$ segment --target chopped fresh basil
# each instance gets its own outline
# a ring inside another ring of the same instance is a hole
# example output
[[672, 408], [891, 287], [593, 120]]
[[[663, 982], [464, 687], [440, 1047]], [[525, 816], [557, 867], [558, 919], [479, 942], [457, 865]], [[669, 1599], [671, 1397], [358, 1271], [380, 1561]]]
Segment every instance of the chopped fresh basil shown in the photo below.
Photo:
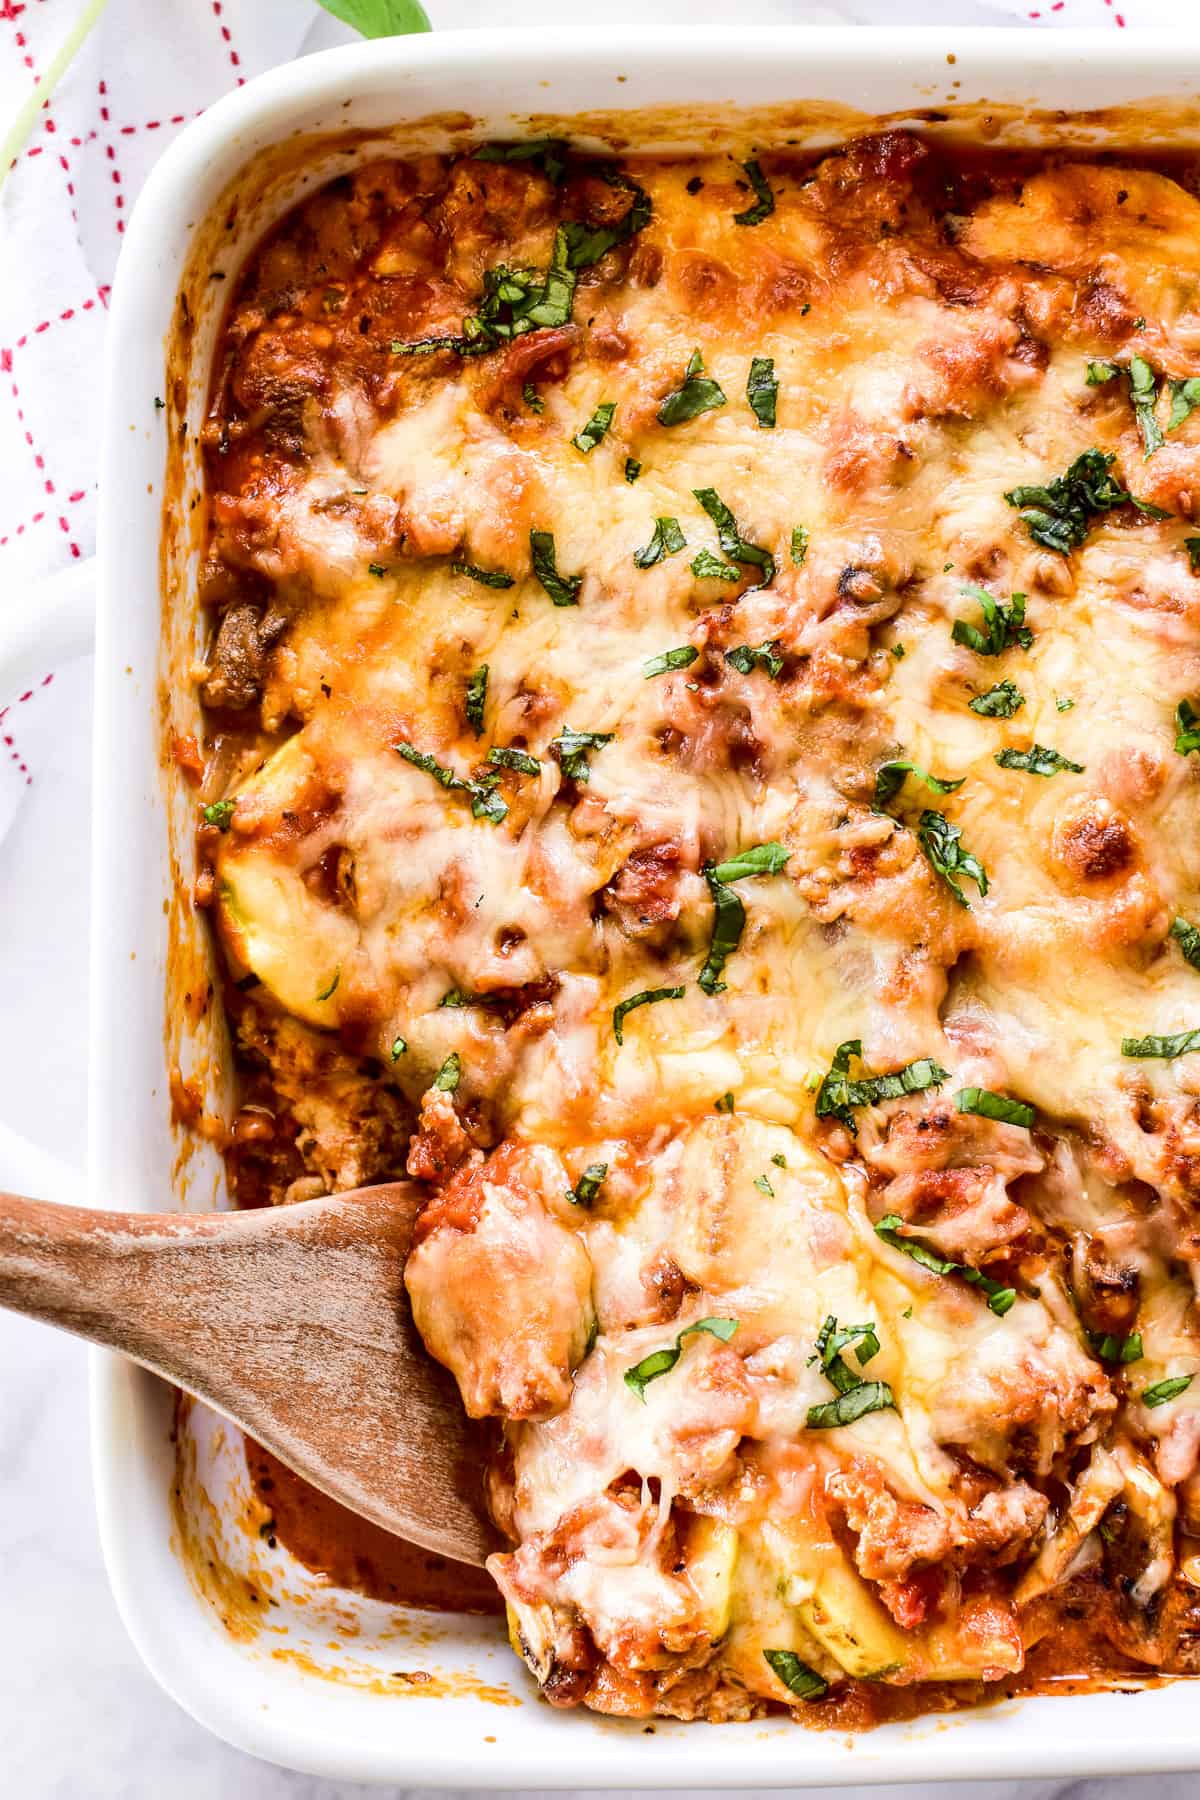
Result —
[[1171, 925], [1169, 935], [1176, 940], [1185, 959], [1192, 967], [1200, 970], [1200, 931], [1181, 917], [1176, 917]]
[[797, 525], [792, 528], [791, 537], [791, 556], [793, 564], [798, 567], [804, 564], [808, 550], [809, 536], [806, 526]]
[[1005, 492], [1004, 499], [1018, 509], [1033, 541], [1064, 556], [1084, 543], [1094, 518], [1130, 501], [1150, 517], [1164, 518], [1171, 516], [1160, 509], [1136, 500], [1113, 479], [1110, 471], [1116, 455], [1091, 448], [1082, 453], [1063, 474], [1042, 485], [1025, 483]]
[[1034, 1107], [1026, 1103], [1015, 1100], [980, 1087], [964, 1087], [955, 1096], [958, 1113], [971, 1114], [1029, 1129], [1033, 1127], [1036, 1115]]
[[395, 339], [390, 342], [390, 353], [395, 356], [421, 356], [447, 350], [462, 356], [483, 355], [493, 346], [485, 339], [456, 334], [447, 334], [411, 341]]
[[1034, 743], [1024, 750], [1008, 748], [995, 754], [993, 759], [1000, 768], [1018, 770], [1047, 778], [1061, 771], [1083, 772], [1083, 766], [1072, 761], [1053, 749]]
[[741, 570], [735, 565], [725, 563], [705, 547], [699, 552], [690, 565], [692, 573], [699, 579], [716, 579], [731, 582], [738, 582], [742, 577]]
[[638, 568], [648, 568], [662, 561], [667, 556], [679, 553], [686, 547], [686, 539], [676, 519], [672, 517], [656, 517], [654, 531], [648, 543], [634, 554], [633, 560]]
[[806, 1416], [809, 1429], [825, 1429], [846, 1425], [874, 1411], [895, 1408], [894, 1396], [887, 1382], [866, 1381], [845, 1361], [844, 1352], [853, 1347], [859, 1366], [864, 1367], [881, 1349], [873, 1323], [840, 1327], [833, 1315], [826, 1317], [817, 1339], [810, 1363], [819, 1361], [822, 1372], [837, 1392], [837, 1400], [810, 1407]]
[[775, 573], [775, 562], [769, 552], [760, 546], [751, 544], [741, 537], [735, 517], [713, 488], [693, 490], [694, 496], [716, 527], [721, 548], [727, 558], [738, 563], [749, 563], [762, 569], [761, 587], [769, 585]]
[[575, 270], [592, 266], [610, 250], [643, 230], [652, 216], [651, 200], [646, 190], [626, 174], [613, 168], [599, 167], [594, 172], [612, 188], [631, 195], [631, 205], [623, 217], [614, 224], [592, 226], [580, 221], [569, 221], [559, 229], [566, 239], [568, 268]]
[[202, 819], [204, 824], [215, 828], [222, 833], [228, 832], [236, 806], [236, 800], [225, 799], [205, 805], [202, 809]]
[[478, 161], [504, 163], [531, 161], [538, 163], [549, 180], [557, 186], [561, 181], [565, 170], [565, 156], [567, 147], [563, 140], [543, 137], [510, 144], [492, 143], [481, 145], [470, 153]]
[[1125, 1366], [1140, 1359], [1144, 1356], [1143, 1341], [1140, 1332], [1131, 1333], [1122, 1339], [1108, 1333], [1088, 1332], [1089, 1344], [1096, 1356], [1103, 1361]]
[[455, 1092], [459, 1086], [461, 1075], [461, 1059], [458, 1052], [452, 1051], [446, 1058], [434, 1079], [432, 1086], [435, 1090], [451, 1093]]
[[462, 792], [470, 797], [473, 816], [498, 824], [507, 816], [508, 808], [504, 798], [494, 789], [499, 776], [494, 774], [486, 775], [477, 780], [469, 780], [459, 776], [427, 753], [421, 752], [405, 741], [399, 741], [392, 746], [401, 757], [432, 777], [448, 790]]
[[790, 1650], [764, 1649], [763, 1655], [771, 1670], [790, 1692], [801, 1700], [810, 1701], [822, 1698], [828, 1691], [828, 1683]]
[[529, 535], [532, 569], [532, 573], [556, 606], [564, 607], [576, 605], [583, 578], [579, 575], [563, 575], [557, 570], [555, 538], [552, 532], [531, 530]]
[[734, 1097], [731, 1091], [727, 1091], [714, 1102], [714, 1110], [722, 1114], [732, 1114], [734, 1110]]
[[488, 753], [488, 762], [495, 765], [533, 776], [540, 774], [540, 763], [525, 752], [511, 747], [493, 746]]
[[834, 1400], [810, 1407], [807, 1414], [808, 1429], [829, 1429], [848, 1425], [873, 1412], [895, 1408], [895, 1400], [890, 1385], [881, 1381], [861, 1382]]
[[340, 965], [336, 969], [328, 985], [321, 991], [317, 993], [315, 997], [318, 1002], [322, 1002], [330, 998], [339, 986], [341, 970]]
[[935, 793], [941, 795], [953, 793], [963, 786], [965, 778], [946, 780], [930, 773], [911, 761], [894, 759], [881, 764], [876, 773], [873, 807], [879, 811], [900, 792], [907, 776], [911, 774]]
[[1168, 385], [1171, 396], [1171, 405], [1167, 428], [1168, 432], [1174, 431], [1187, 420], [1193, 410], [1200, 405], [1200, 378], [1193, 377], [1184, 379], [1169, 379]]
[[1005, 679], [987, 691], [972, 698], [968, 704], [970, 710], [980, 716], [1010, 718], [1025, 704], [1025, 696], [1010, 679]]
[[470, 563], [461, 561], [452, 561], [451, 568], [453, 573], [467, 577], [484, 586], [495, 589], [508, 589], [514, 585], [514, 577], [500, 571], [491, 571]]
[[1185, 698], [1178, 703], [1175, 715], [1176, 730], [1175, 749], [1179, 754], [1184, 755], [1200, 750], [1200, 715], [1195, 710], [1189, 700]]
[[1169, 1060], [1200, 1049], [1200, 1027], [1174, 1034], [1166, 1035], [1151, 1034], [1140, 1038], [1124, 1037], [1121, 1044], [1122, 1055], [1131, 1058]]
[[406, 1053], [408, 1048], [407, 1040], [403, 1036], [397, 1035], [393, 1040], [390, 1051], [391, 1061], [394, 1063], [399, 1060], [400, 1056]]
[[644, 679], [650, 679], [666, 672], [687, 668], [698, 659], [699, 651], [693, 646], [681, 646], [681, 647], [663, 652], [644, 663]]
[[727, 883], [759, 875], [774, 875], [784, 871], [791, 852], [775, 839], [738, 853], [733, 857], [713, 867], [712, 872], [716, 880]]
[[471, 997], [458, 988], [453, 988], [447, 991], [438, 1002], [438, 1008], [444, 1008], [461, 1009], [473, 1004]]
[[566, 1197], [572, 1204], [588, 1209], [592, 1206], [607, 1175], [608, 1167], [607, 1163], [594, 1163], [587, 1166], [579, 1178], [575, 1187], [566, 1189]]
[[1024, 624], [1026, 595], [1014, 592], [1008, 605], [998, 600], [986, 590], [974, 584], [963, 584], [961, 591], [979, 602], [984, 616], [984, 630], [964, 620], [955, 620], [952, 629], [952, 640], [969, 648], [983, 656], [997, 656], [1015, 644], [1028, 651], [1033, 641], [1032, 631]]
[[997, 1316], [1003, 1317], [1010, 1311], [1016, 1300], [1016, 1290], [1001, 1285], [971, 1266], [960, 1264], [940, 1256], [915, 1238], [901, 1235], [899, 1228], [905, 1223], [898, 1214], [888, 1214], [875, 1225], [875, 1231], [881, 1239], [931, 1272], [943, 1276], [958, 1275], [971, 1285], [978, 1287], [986, 1296], [988, 1308]]
[[1130, 396], [1144, 448], [1143, 460], [1147, 460], [1163, 443], [1164, 436], [1156, 417], [1156, 408], [1158, 396], [1158, 379], [1151, 365], [1141, 356], [1134, 354], [1129, 363]]
[[724, 653], [724, 660], [740, 673], [747, 675], [758, 669], [764, 670], [772, 681], [778, 678], [784, 667], [784, 659], [775, 640], [769, 640], [757, 647], [746, 644], [736, 646]]
[[599, 405], [585, 426], [571, 440], [573, 446], [583, 454], [587, 454], [602, 440], [609, 428], [616, 410], [616, 403], [608, 402]]
[[523, 402], [531, 412], [537, 415], [543, 415], [545, 411], [545, 405], [534, 383], [526, 380], [522, 388], [522, 396]]
[[774, 428], [776, 424], [776, 414], [779, 383], [774, 374], [774, 358], [755, 356], [751, 362], [746, 392], [748, 402], [762, 428]]
[[753, 1184], [755, 1188], [766, 1196], [771, 1198], [775, 1198], [775, 1191], [769, 1179], [764, 1173], [754, 1179]]
[[1117, 378], [1121, 372], [1119, 365], [1114, 362], [1106, 360], [1092, 360], [1087, 363], [1086, 374], [1086, 383], [1090, 386], [1103, 385]]
[[961, 843], [961, 828], [949, 823], [943, 814], [927, 809], [919, 817], [917, 835], [919, 845], [934, 871], [942, 877], [960, 905], [969, 910], [970, 903], [962, 892], [960, 880], [965, 878], [975, 882], [981, 897], [988, 893], [989, 881], [985, 868], [973, 854], [965, 850]]
[[756, 197], [754, 203], [748, 208], [733, 215], [735, 223], [744, 226], [757, 226], [775, 211], [774, 196], [757, 159], [750, 159], [742, 165], [745, 174]]
[[717, 382], [703, 373], [704, 364], [700, 350], [696, 349], [689, 360], [681, 385], [664, 397], [657, 411], [658, 421], [665, 426], [674, 426], [694, 419], [727, 403], [725, 393]]
[[482, 737], [484, 729], [484, 720], [489, 672], [489, 666], [484, 664], [470, 675], [466, 683], [465, 710], [467, 720], [476, 738]]
[[624, 479], [631, 485], [636, 482], [642, 470], [642, 464], [637, 458], [627, 457], [624, 466]]
[[571, 261], [569, 226], [558, 226], [549, 267], [544, 273], [530, 268], [511, 268], [502, 264], [483, 272], [483, 291], [476, 313], [463, 319], [462, 332], [468, 343], [478, 343], [489, 349], [536, 329], [562, 326], [570, 320], [576, 283], [576, 264]]
[[1060, 713], [1064, 713], [1072, 710], [1075, 704], [1074, 699], [1068, 696], [1060, 695], [1054, 695], [1056, 710]]
[[773, 1164], [781, 1168], [787, 1167], [786, 1159], [782, 1153], [777, 1152], [772, 1154], [771, 1160]]
[[368, 563], [368, 573], [374, 577], [380, 578], [387, 574], [386, 566], [380, 563], [372, 561]]
[[891, 648], [891, 654], [895, 660], [899, 661], [904, 659], [906, 655], [906, 646], [902, 643], [896, 643]]
[[644, 990], [629, 997], [618, 1004], [612, 1014], [613, 1032], [619, 1046], [623, 1043], [623, 1033], [624, 1021], [630, 1012], [648, 1004], [652, 1004], [665, 1000], [673, 1000], [683, 998], [686, 987], [679, 985], [654, 989]]
[[1143, 1404], [1149, 1408], [1155, 1408], [1171, 1401], [1178, 1397], [1189, 1388], [1194, 1379], [1194, 1375], [1181, 1375], [1168, 1378], [1145, 1389], [1140, 1397]]
[[1200, 536], [1184, 537], [1183, 544], [1188, 556], [1191, 574], [1200, 574]]
[[703, 870], [713, 901], [714, 911], [711, 941], [706, 961], [698, 977], [698, 984], [709, 997], [724, 992], [726, 985], [721, 979], [726, 961], [739, 944], [745, 927], [745, 907], [730, 883], [758, 875], [778, 874], [785, 866], [790, 853], [780, 843], [772, 842], [750, 848], [720, 865], [706, 864]]
[[559, 736], [551, 742], [549, 748], [558, 761], [565, 777], [579, 783], [587, 783], [591, 777], [587, 753], [601, 748], [612, 741], [613, 733], [578, 732], [566, 725]]
[[674, 1345], [651, 1353], [625, 1372], [624, 1381], [644, 1404], [645, 1388], [649, 1383], [672, 1370], [677, 1363], [682, 1352], [683, 1340], [691, 1334], [706, 1333], [725, 1343], [729, 1342], [737, 1329], [738, 1321], [724, 1318], [705, 1318], [683, 1329], [676, 1338]]
[[926, 1057], [915, 1060], [894, 1073], [850, 1079], [849, 1072], [851, 1058], [862, 1060], [861, 1040], [846, 1040], [836, 1048], [829, 1071], [820, 1082], [815, 1107], [817, 1117], [835, 1117], [856, 1136], [855, 1110], [940, 1085], [949, 1078], [948, 1073], [932, 1058]]

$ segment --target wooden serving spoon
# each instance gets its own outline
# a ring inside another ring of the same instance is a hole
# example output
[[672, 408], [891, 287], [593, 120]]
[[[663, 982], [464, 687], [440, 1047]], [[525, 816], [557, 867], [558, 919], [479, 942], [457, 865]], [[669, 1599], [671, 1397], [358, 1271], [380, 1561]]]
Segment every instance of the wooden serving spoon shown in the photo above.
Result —
[[55, 1205], [0, 1193], [0, 1304], [121, 1352], [226, 1415], [307, 1481], [351, 1509], [409, 1541], [455, 1560], [478, 1564], [500, 1544], [483, 1504], [484, 1438], [464, 1414], [454, 1381], [426, 1353], [411, 1317], [402, 1274], [420, 1197], [411, 1183], [397, 1182], [277, 1208], [202, 1214], [124, 1214]]

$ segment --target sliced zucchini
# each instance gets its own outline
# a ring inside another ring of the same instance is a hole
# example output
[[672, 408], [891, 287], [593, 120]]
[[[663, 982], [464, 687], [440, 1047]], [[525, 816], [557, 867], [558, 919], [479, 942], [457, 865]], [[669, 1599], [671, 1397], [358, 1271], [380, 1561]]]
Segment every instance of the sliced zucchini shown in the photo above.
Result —
[[700, 1601], [700, 1617], [709, 1639], [714, 1643], [724, 1636], [729, 1628], [732, 1614], [733, 1586], [739, 1546], [738, 1532], [723, 1521], [704, 1515], [692, 1515], [687, 1522], [683, 1545], [689, 1579]]

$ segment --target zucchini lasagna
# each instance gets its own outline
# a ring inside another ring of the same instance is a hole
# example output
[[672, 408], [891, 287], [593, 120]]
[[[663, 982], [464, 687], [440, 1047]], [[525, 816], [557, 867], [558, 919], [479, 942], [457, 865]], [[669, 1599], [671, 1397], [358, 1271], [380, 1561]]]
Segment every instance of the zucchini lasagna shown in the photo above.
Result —
[[509, 1547], [490, 1562], [517, 1647], [551, 1702], [637, 1717], [747, 1719], [777, 1708], [842, 1728], [1050, 1684], [1127, 1684], [1200, 1666], [1200, 1349], [1194, 1300], [1200, 1194], [1200, 212], [1195, 167], [1059, 155], [989, 156], [894, 131], [828, 152], [595, 161], [548, 140], [353, 166], [289, 213], [232, 285], [207, 422], [207, 620], [197, 902], [212, 909], [239, 1085], [227, 1156], [240, 1204], [283, 1203], [408, 1174], [426, 1194], [406, 1276], [416, 1322], [473, 1416], [496, 1421], [487, 1503]]

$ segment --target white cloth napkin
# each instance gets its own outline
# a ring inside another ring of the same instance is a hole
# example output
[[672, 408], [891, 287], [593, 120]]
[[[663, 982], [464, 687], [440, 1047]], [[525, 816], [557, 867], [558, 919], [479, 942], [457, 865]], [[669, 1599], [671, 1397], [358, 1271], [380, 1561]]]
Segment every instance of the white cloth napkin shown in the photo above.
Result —
[[[354, 36], [307, 0], [113, 0], [55, 94], [0, 193], [0, 609], [26, 585], [93, 550], [100, 435], [99, 405], [108, 298], [126, 222], [148, 169], [171, 137], [215, 98], [270, 66]], [[0, 1116], [79, 1156], [85, 1003], [86, 849], [90, 808], [85, 670], [48, 671], [20, 695], [0, 694], [0, 934], [8, 978], [0, 1004]], [[739, 23], [984, 24], [1127, 27], [1177, 25], [1196, 0], [850, 0], [811, 5], [804, 0], [741, 0]], [[69, 31], [83, 0], [0, 0], [0, 136]], [[588, 0], [425, 0], [435, 29], [585, 24], [596, 18]], [[607, 23], [724, 23], [729, 11], [719, 0], [605, 0]], [[119, 805], [100, 774], [95, 804]]]

